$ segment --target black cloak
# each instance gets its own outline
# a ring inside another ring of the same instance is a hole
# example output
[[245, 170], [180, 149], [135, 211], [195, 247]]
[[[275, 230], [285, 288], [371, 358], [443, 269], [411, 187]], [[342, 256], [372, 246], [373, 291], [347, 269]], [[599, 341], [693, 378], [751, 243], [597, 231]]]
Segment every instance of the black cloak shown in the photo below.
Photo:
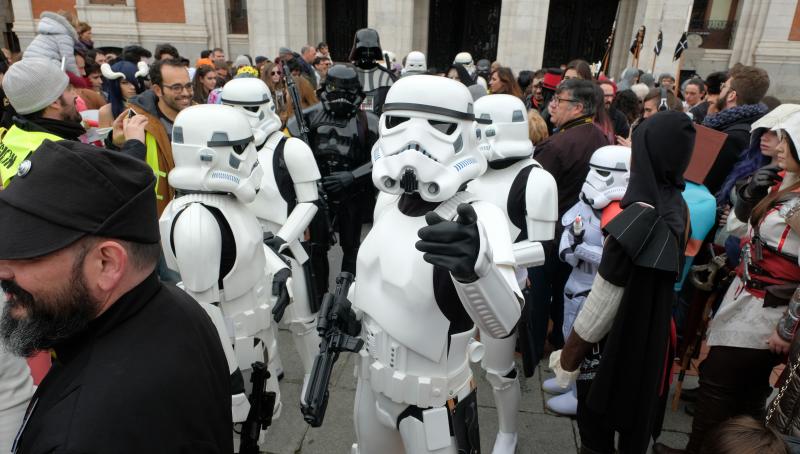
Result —
[[592, 410], [607, 417], [607, 421], [620, 433], [620, 447], [625, 454], [646, 452], [651, 435], [659, 431], [663, 412], [662, 399], [671, 359], [668, 355], [671, 308], [674, 296], [673, 286], [681, 271], [688, 212], [682, 197], [683, 175], [690, 159], [695, 137], [694, 127], [686, 114], [674, 112], [661, 112], [650, 118], [634, 132], [630, 184], [621, 205], [625, 209], [606, 226], [607, 239], [598, 273], [613, 285], [625, 288], [619, 308], [603, 349], [602, 360], [589, 392], [587, 403]]

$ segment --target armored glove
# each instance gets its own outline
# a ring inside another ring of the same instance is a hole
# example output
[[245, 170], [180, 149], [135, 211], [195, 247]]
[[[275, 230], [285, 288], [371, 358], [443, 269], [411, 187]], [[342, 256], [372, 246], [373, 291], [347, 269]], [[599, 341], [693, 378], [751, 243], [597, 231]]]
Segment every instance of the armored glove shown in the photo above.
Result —
[[353, 184], [354, 176], [350, 171], [336, 171], [331, 173], [331, 175], [323, 178], [322, 183], [326, 191], [331, 192], [339, 192]]
[[420, 239], [414, 247], [424, 253], [423, 258], [427, 262], [447, 269], [457, 281], [464, 283], [475, 282], [478, 278], [475, 268], [480, 248], [480, 235], [477, 223], [477, 216], [472, 205], [461, 203], [457, 209], [458, 217], [456, 221], [446, 221], [434, 211], [426, 214], [427, 227], [421, 228], [418, 233]]
[[273, 275], [272, 288], [272, 295], [276, 297], [276, 302], [272, 310], [273, 318], [277, 324], [280, 322], [284, 314], [286, 308], [290, 302], [290, 298], [288, 288], [288, 281], [291, 277], [291, 271], [287, 268], [283, 268]]

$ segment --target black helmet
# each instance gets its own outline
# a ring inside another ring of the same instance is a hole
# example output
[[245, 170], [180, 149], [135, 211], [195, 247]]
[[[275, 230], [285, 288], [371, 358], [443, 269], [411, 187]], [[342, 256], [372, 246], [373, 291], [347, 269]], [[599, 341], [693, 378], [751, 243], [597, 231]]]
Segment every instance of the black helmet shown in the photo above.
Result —
[[476, 64], [476, 71], [478, 75], [488, 80], [491, 72], [491, 62], [487, 59], [479, 59]]
[[357, 74], [355, 70], [352, 66], [343, 64], [336, 64], [329, 69], [327, 75], [318, 92], [319, 97], [325, 110], [336, 116], [350, 116], [358, 110], [365, 96]]
[[357, 31], [355, 35], [353, 47], [350, 54], [349, 60], [359, 67], [365, 69], [370, 69], [376, 66], [378, 60], [383, 60], [383, 55], [377, 30], [369, 28], [364, 28]]

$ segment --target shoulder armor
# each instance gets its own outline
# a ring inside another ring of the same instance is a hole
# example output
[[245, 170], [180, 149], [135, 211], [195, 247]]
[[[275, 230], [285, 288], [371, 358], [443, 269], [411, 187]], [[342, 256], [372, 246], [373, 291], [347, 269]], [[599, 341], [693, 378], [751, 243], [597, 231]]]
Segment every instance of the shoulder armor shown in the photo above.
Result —
[[283, 157], [292, 180], [295, 184], [312, 181], [319, 180], [321, 176], [312, 152], [308, 145], [301, 140], [296, 138], [288, 138], [285, 143]]
[[222, 238], [221, 231], [216, 219], [209, 210], [199, 203], [191, 203], [178, 217], [174, 224], [172, 233], [176, 260], [184, 285], [187, 290], [198, 293], [206, 291], [218, 283], [219, 277], [222, 246]]

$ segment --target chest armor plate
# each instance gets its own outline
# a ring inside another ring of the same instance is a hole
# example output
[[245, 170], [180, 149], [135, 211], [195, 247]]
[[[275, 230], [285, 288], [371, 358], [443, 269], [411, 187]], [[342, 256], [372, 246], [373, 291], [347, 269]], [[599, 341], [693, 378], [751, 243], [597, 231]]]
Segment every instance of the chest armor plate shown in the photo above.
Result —
[[410, 349], [432, 361], [439, 361], [447, 345], [447, 334], [450, 323], [440, 311], [435, 301], [433, 285], [433, 266], [423, 260], [422, 254], [413, 245], [419, 240], [417, 231], [426, 225], [424, 216], [410, 217], [401, 213], [395, 203], [385, 209], [360, 247], [357, 260], [357, 278], [353, 304], [381, 326], [384, 331]]
[[[508, 201], [512, 194], [510, 194], [512, 183], [519, 172], [524, 168], [532, 164], [534, 160], [524, 159], [508, 167], [501, 169], [489, 169], [479, 178], [470, 182], [468, 186], [468, 191], [476, 195], [478, 199], [489, 202], [502, 210], [505, 215], [510, 234], [510, 238], [512, 242], [516, 241], [521, 231], [521, 229], [513, 224], [509, 218], [508, 207]], [[520, 186], [518, 190], [525, 192], [526, 186]], [[520, 200], [525, 200], [524, 193]], [[524, 213], [525, 207], [521, 207]]]

